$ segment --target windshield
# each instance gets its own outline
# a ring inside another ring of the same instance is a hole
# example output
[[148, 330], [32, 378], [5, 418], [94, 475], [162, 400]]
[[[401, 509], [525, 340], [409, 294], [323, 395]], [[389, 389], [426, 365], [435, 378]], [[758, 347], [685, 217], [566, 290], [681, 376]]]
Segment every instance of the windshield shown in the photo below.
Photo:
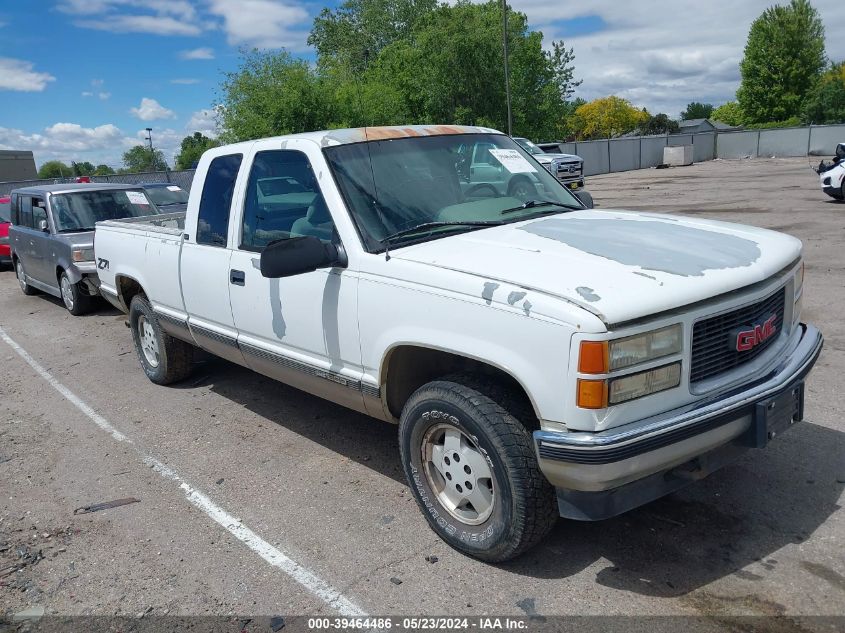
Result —
[[[545, 213], [564, 212], [568, 209], [539, 203], [544, 200], [575, 209], [582, 209], [583, 205], [511, 138], [501, 134], [466, 134], [458, 135], [418, 137], [351, 144], [326, 148], [325, 154], [367, 250], [371, 252], [383, 252], [385, 238], [423, 224], [436, 223], [443, 226], [430, 226], [424, 235], [411, 233], [389, 240], [391, 248], [422, 239], [431, 239], [455, 234], [456, 230], [478, 230], [478, 226], [464, 225], [458, 228], [457, 223], [489, 223], [514, 222]], [[536, 204], [521, 206], [531, 200]]]
[[54, 221], [57, 232], [66, 232], [84, 230], [93, 230], [96, 222], [106, 220], [152, 215], [158, 212], [142, 190], [103, 190], [101, 191], [83, 191], [52, 195], [50, 201]]
[[170, 185], [165, 187], [149, 187], [145, 188], [145, 192], [155, 205], [160, 206], [166, 206], [176, 204], [186, 204], [188, 200], [188, 194], [178, 186], [174, 185]]
[[5, 200], [0, 202], [0, 222], [6, 223], [10, 222], [10, 202]]
[[524, 149], [528, 152], [533, 155], [544, 154], [544, 151], [529, 140], [525, 138], [515, 138], [514, 140]]

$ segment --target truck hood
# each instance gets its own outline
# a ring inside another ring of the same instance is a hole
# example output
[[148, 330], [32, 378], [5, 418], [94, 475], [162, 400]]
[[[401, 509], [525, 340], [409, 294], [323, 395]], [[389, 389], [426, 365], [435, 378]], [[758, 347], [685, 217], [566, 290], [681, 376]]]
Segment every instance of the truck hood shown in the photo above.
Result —
[[579, 156], [575, 155], [559, 153], [547, 153], [543, 154], [536, 154], [532, 156], [542, 164], [549, 164], [555, 160], [559, 160], [563, 162], [567, 162], [576, 161], [581, 162], [582, 160]]
[[[747, 226], [673, 216], [610, 210], [581, 210], [442, 238], [392, 251], [390, 256], [425, 265], [449, 269], [479, 277], [478, 294], [489, 301], [489, 290], [504, 283], [558, 297], [588, 310], [609, 326], [644, 317], [704, 300], [762, 281], [781, 271], [801, 255], [801, 241], [785, 234]], [[492, 300], [504, 303], [507, 293], [500, 297], [493, 295]]]

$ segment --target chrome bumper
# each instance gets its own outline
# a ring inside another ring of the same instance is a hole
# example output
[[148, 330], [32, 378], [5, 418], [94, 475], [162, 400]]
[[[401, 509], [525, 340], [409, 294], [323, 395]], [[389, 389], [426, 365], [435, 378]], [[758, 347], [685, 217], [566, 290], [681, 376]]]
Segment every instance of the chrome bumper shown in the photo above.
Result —
[[[562, 517], [591, 520], [613, 516], [666, 494], [725, 465], [751, 447], [761, 447], [785, 425], [789, 426], [803, 416], [803, 380], [812, 368], [822, 350], [823, 336], [814, 326], [801, 324], [801, 336], [793, 340], [784, 359], [769, 375], [750, 385], [744, 385], [731, 392], [624, 426], [597, 433], [536, 431], [533, 436], [541, 471], [558, 490], [558, 499]], [[781, 415], [780, 408], [788, 407], [789, 411]]]

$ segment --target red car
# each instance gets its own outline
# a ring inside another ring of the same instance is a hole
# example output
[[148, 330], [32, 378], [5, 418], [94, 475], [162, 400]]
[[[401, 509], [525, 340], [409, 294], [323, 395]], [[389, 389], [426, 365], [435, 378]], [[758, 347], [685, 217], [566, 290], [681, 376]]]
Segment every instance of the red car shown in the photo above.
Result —
[[0, 266], [4, 266], [11, 263], [10, 247], [9, 242], [10, 210], [10, 197], [0, 197]]

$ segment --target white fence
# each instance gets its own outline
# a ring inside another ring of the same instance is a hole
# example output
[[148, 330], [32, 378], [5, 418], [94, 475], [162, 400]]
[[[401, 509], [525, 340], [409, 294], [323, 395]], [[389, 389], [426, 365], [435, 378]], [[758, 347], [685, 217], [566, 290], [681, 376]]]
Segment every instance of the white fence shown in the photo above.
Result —
[[837, 143], [845, 142], [845, 125], [829, 125], [786, 128], [698, 133], [700, 134], [631, 137], [559, 144], [560, 152], [580, 155], [585, 161], [585, 176], [653, 167], [663, 163], [663, 148], [667, 146], [692, 145], [694, 149], [694, 161], [700, 162], [718, 158], [731, 159], [761, 157], [800, 157], [809, 155], [832, 156]]

